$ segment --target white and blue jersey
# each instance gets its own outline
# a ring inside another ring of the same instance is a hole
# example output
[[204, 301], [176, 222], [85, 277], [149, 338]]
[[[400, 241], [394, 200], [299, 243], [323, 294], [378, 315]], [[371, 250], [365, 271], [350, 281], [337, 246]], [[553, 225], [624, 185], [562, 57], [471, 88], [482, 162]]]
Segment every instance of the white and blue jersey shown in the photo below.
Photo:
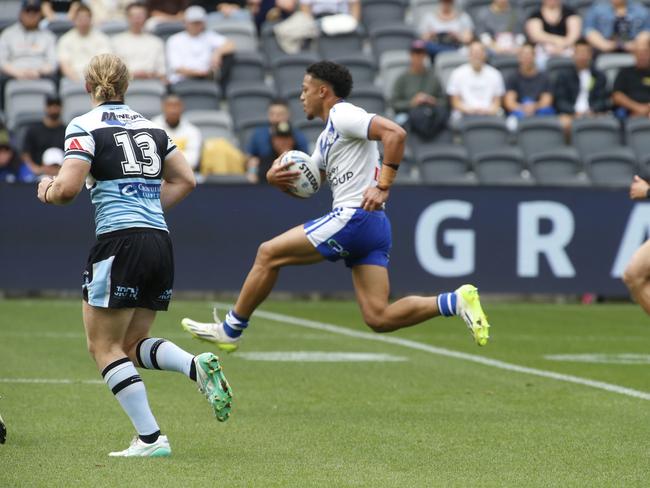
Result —
[[333, 194], [333, 210], [325, 216], [305, 223], [304, 228], [307, 238], [325, 258], [332, 261], [343, 259], [348, 267], [364, 264], [387, 266], [392, 243], [390, 222], [383, 210], [368, 212], [360, 208], [366, 188], [376, 185], [380, 169], [380, 160], [377, 142], [369, 140], [369, 131], [371, 122], [375, 114], [370, 114], [361, 108], [346, 102], [339, 102], [331, 108], [325, 128], [319, 137], [312, 157], [320, 169], [326, 173], [326, 177]]
[[100, 105], [87, 113], [72, 120], [66, 130], [65, 157], [86, 160], [91, 166], [87, 183], [95, 210], [96, 235], [100, 235], [128, 228], [151, 228], [167, 231], [160, 198], [160, 193], [164, 161], [176, 147], [164, 130], [123, 104], [110, 102]]

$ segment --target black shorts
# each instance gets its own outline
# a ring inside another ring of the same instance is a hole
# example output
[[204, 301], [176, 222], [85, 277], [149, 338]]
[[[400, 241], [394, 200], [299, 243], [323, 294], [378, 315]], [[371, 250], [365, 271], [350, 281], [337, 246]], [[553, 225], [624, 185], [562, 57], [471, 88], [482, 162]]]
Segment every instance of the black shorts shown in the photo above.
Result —
[[170, 237], [166, 231], [147, 228], [132, 228], [100, 235], [95, 245], [91, 249], [84, 274], [83, 298], [90, 305], [103, 308], [144, 308], [152, 310], [167, 310], [171, 299], [174, 274], [173, 251]]

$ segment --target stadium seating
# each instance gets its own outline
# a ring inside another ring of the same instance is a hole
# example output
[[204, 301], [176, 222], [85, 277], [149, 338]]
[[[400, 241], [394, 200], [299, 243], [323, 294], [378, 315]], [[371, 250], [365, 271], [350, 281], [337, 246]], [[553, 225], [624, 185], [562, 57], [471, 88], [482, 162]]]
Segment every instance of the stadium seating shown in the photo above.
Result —
[[264, 85], [256, 86], [243, 86], [239, 87], [235, 86], [231, 87], [228, 92], [228, 100], [230, 112], [236, 127], [239, 127], [247, 121], [258, 119], [266, 114], [270, 102], [274, 97], [274, 93], [271, 89]]
[[463, 6], [463, 10], [471, 17], [475, 24], [476, 24], [478, 18], [478, 14], [482, 9], [490, 4], [492, 0], [465, 0]]
[[347, 99], [349, 102], [364, 108], [367, 112], [382, 115], [386, 113], [386, 106], [384, 97], [380, 88], [368, 84], [354, 87], [351, 94]]
[[635, 117], [627, 120], [625, 125], [626, 143], [633, 151], [642, 169], [647, 169], [647, 167], [650, 162], [650, 119], [643, 117]]
[[57, 19], [50, 21], [47, 25], [47, 29], [51, 31], [57, 38], [57, 39], [70, 30], [74, 27], [73, 22], [67, 19]]
[[255, 25], [252, 21], [238, 21], [230, 19], [221, 19], [215, 20], [208, 17], [207, 28], [213, 30], [226, 37], [235, 44], [236, 51], [241, 52], [256, 52], [258, 49], [258, 44], [257, 33]]
[[98, 26], [101, 31], [107, 35], [111, 36], [125, 32], [128, 30], [128, 23], [124, 20], [110, 20], [102, 23]]
[[555, 83], [560, 72], [566, 69], [574, 66], [574, 62], [572, 58], [568, 57], [550, 57], [547, 62], [546, 67], [546, 72], [552, 84]]
[[338, 56], [359, 54], [363, 54], [363, 36], [360, 28], [354, 32], [330, 36], [323, 34], [318, 38], [318, 50], [321, 57], [325, 59], [332, 59]]
[[415, 34], [412, 28], [402, 23], [393, 24], [378, 26], [370, 31], [370, 39], [375, 60], [379, 62], [383, 53], [396, 50], [408, 51], [412, 42], [415, 38]]
[[501, 147], [499, 148], [480, 152], [473, 157], [475, 167], [475, 171], [480, 182], [484, 184], [501, 185], [530, 185], [534, 183], [534, 179], [528, 173], [523, 155], [518, 148], [508, 147]]
[[411, 0], [410, 5], [410, 11], [407, 17], [409, 23], [417, 30], [422, 19], [429, 13], [435, 9], [439, 2], [438, 0]]
[[264, 60], [262, 56], [259, 52], [236, 52], [234, 55], [234, 62], [230, 74], [230, 86], [236, 86], [245, 83], [263, 83], [265, 76]]
[[185, 106], [185, 110], [218, 110], [220, 107], [220, 91], [216, 83], [210, 80], [184, 80], [171, 86], [172, 91], [180, 97], [183, 101]]
[[394, 50], [383, 53], [379, 61], [380, 71], [381, 85], [383, 89], [384, 96], [387, 100], [391, 100], [394, 85], [400, 74], [410, 67], [410, 61], [409, 52], [405, 50]]
[[577, 152], [573, 147], [560, 147], [534, 153], [528, 157], [528, 166], [537, 183], [541, 185], [570, 186], [583, 186], [590, 183]]
[[564, 146], [564, 136], [563, 129], [558, 119], [551, 117], [530, 117], [519, 121], [517, 132], [517, 144], [522, 150], [525, 156], [528, 157], [546, 151]]
[[238, 142], [233, 131], [233, 123], [229, 114], [225, 111], [211, 110], [188, 110], [183, 115], [184, 119], [196, 126], [201, 132], [203, 140], [211, 138], [225, 138], [237, 146]]
[[161, 112], [161, 99], [165, 92], [165, 85], [159, 80], [152, 79], [150, 80], [132, 80], [127, 91], [125, 102], [134, 110], [147, 118], [153, 117]]
[[20, 10], [21, 0], [4, 0], [0, 2], [0, 31], [17, 21]]
[[351, 74], [354, 82], [354, 84], [370, 84], [374, 83], [377, 73], [376, 63], [374, 61], [371, 57], [363, 53], [350, 53], [331, 57], [330, 59], [347, 67]]
[[75, 117], [86, 113], [91, 107], [91, 101], [83, 83], [73, 82], [66, 80], [62, 80], [60, 88], [60, 96], [62, 100], [63, 119], [67, 124]]
[[430, 147], [417, 156], [417, 162], [419, 169], [421, 178], [424, 183], [439, 184], [476, 184], [477, 180], [473, 174], [469, 172], [468, 160], [469, 156], [465, 148], [459, 145], [445, 144], [438, 144]]
[[259, 127], [263, 126], [268, 125], [268, 120], [266, 116], [251, 117], [241, 122], [236, 122], [236, 130], [240, 143], [240, 147], [245, 148], [247, 144], [250, 140], [253, 132]]
[[437, 74], [438, 78], [442, 85], [443, 89], [446, 88], [449, 78], [454, 69], [468, 62], [467, 54], [463, 51], [449, 51], [445, 52], [441, 52], [436, 56], [434, 64], [435, 72]]
[[505, 83], [507, 83], [510, 78], [518, 72], [519, 68], [519, 62], [517, 56], [499, 55], [495, 55], [490, 59], [489, 64], [496, 68], [501, 73]]
[[460, 124], [460, 131], [462, 135], [463, 143], [472, 157], [482, 152], [494, 150], [507, 146], [509, 142], [509, 132], [506, 126], [504, 119], [500, 117], [464, 117]]
[[302, 89], [300, 88], [295, 88], [294, 90], [288, 91], [282, 96], [287, 101], [291, 115], [291, 119], [294, 123], [298, 122], [302, 122], [307, 120], [300, 97]]
[[407, 3], [403, 0], [361, 0], [362, 12], [362, 23], [369, 31], [374, 28], [392, 23], [396, 21], [404, 20], [406, 11]]
[[183, 22], [158, 22], [155, 26], [153, 30], [153, 34], [161, 38], [165, 42], [171, 36], [184, 30], [185, 28]]
[[633, 55], [628, 53], [602, 53], [595, 59], [595, 68], [605, 73], [607, 80], [607, 84], [608, 90], [612, 90], [616, 76], [622, 67], [634, 66], [635, 61]]
[[627, 187], [638, 172], [639, 167], [634, 154], [629, 148], [619, 148], [612, 150], [604, 151], [588, 156], [585, 161], [587, 171], [594, 185], [603, 186], [608, 186]]
[[310, 53], [302, 53], [294, 55], [286, 55], [278, 58], [273, 62], [272, 67], [273, 76], [275, 83], [276, 91], [282, 95], [301, 87], [302, 83], [307, 67], [313, 63], [318, 61], [318, 57], [314, 54]]
[[39, 120], [43, 115], [46, 95], [56, 93], [56, 87], [53, 81], [46, 79], [39, 79], [35, 80], [10, 80], [6, 83], [4, 95], [5, 97], [5, 110], [8, 127], [12, 130], [16, 128], [20, 117], [29, 117], [33, 115], [38, 115]]
[[324, 128], [324, 122], [319, 119], [308, 120], [304, 118], [295, 124], [295, 128], [302, 132], [305, 136], [310, 146], [310, 150], [314, 149], [318, 137]]
[[613, 117], [608, 117], [586, 118], [575, 119], [572, 126], [572, 142], [578, 151], [583, 161], [589, 156], [604, 151], [608, 151], [621, 145], [620, 123]]

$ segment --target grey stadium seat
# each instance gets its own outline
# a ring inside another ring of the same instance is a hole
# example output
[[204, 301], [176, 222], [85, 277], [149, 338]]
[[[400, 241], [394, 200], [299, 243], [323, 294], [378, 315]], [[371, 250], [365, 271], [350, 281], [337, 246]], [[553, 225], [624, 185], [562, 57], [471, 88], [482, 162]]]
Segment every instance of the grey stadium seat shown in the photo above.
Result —
[[262, 56], [259, 52], [235, 52], [234, 59], [230, 74], [230, 86], [236, 86], [240, 83], [250, 83], [252, 82], [263, 83], [265, 75], [264, 60]]
[[604, 186], [628, 187], [632, 181], [634, 175], [638, 173], [638, 166], [635, 155], [627, 148], [619, 148], [617, 149], [605, 151], [588, 156], [585, 162], [588, 173], [594, 185]]
[[17, 117], [21, 114], [39, 114], [41, 118], [44, 112], [45, 100], [46, 95], [56, 93], [56, 88], [54, 82], [48, 79], [39, 79], [35, 80], [9, 80], [5, 86], [5, 111], [9, 128], [13, 129], [17, 121]]
[[307, 120], [300, 97], [301, 93], [301, 87], [296, 89], [288, 92], [283, 95], [283, 98], [287, 103], [289, 107], [291, 116], [291, 122], [294, 123], [302, 122]]
[[183, 113], [183, 118], [197, 127], [201, 131], [202, 139], [204, 140], [212, 138], [226, 138], [237, 145], [237, 140], [234, 135], [233, 128], [233, 123], [229, 113], [224, 111], [212, 110], [190, 110]]
[[98, 27], [102, 32], [109, 36], [113, 36], [128, 31], [128, 23], [124, 20], [110, 20], [101, 23]]
[[51, 21], [47, 25], [47, 29], [51, 31], [57, 38], [57, 39], [70, 30], [75, 26], [72, 21], [65, 19], [56, 19]]
[[325, 59], [332, 59], [335, 57], [343, 55], [363, 54], [363, 36], [359, 27], [356, 31], [348, 33], [331, 36], [321, 33], [318, 39], [318, 50], [321, 57]]
[[429, 13], [433, 12], [440, 2], [437, 0], [411, 0], [410, 5], [410, 10], [407, 16], [408, 23], [412, 25], [417, 29], [422, 19]]
[[373, 53], [376, 60], [380, 61], [382, 53], [396, 50], [409, 51], [411, 43], [415, 38], [415, 33], [412, 27], [400, 23], [396, 24], [383, 25], [375, 28], [370, 31], [370, 37]]
[[643, 117], [636, 117], [627, 119], [625, 129], [627, 146], [631, 148], [634, 152], [638, 162], [644, 169], [650, 162], [650, 119]]
[[376, 64], [373, 59], [368, 55], [361, 53], [350, 53], [343, 55], [335, 56], [331, 58], [334, 61], [347, 67], [351, 74], [354, 82], [354, 84], [373, 84], [377, 74]]
[[568, 186], [584, 186], [590, 183], [589, 179], [585, 172], [577, 151], [571, 147], [560, 147], [533, 154], [528, 157], [528, 165], [537, 183], [541, 185]]
[[410, 59], [409, 52], [405, 50], [386, 51], [381, 55], [379, 63], [380, 67], [380, 74], [381, 84], [386, 100], [390, 100], [392, 96], [393, 88], [396, 81], [400, 74], [409, 68], [410, 64]]
[[433, 184], [476, 184], [476, 178], [470, 173], [469, 156], [466, 150], [461, 145], [444, 144], [432, 145], [425, 151], [418, 155], [416, 159], [419, 169], [422, 182]]
[[463, 9], [472, 19], [475, 25], [477, 24], [477, 16], [480, 11], [485, 7], [490, 5], [491, 0], [465, 0], [463, 5]]
[[183, 22], [160, 22], [155, 25], [152, 33], [163, 40], [165, 42], [168, 38], [177, 33], [183, 31], [185, 27]]
[[386, 112], [386, 103], [381, 89], [373, 85], [363, 85], [359, 86], [355, 86], [347, 99], [349, 102], [359, 106], [366, 110], [367, 112], [382, 115]]
[[83, 83], [71, 82], [68, 80], [62, 80], [60, 91], [61, 101], [62, 99], [63, 120], [68, 124], [73, 118], [88, 112], [92, 107], [89, 95], [86, 91]]
[[305, 135], [310, 147], [310, 151], [314, 149], [316, 142], [320, 134], [324, 128], [324, 122], [319, 119], [315, 119], [311, 120], [304, 119], [294, 124], [294, 127]]
[[498, 149], [508, 145], [509, 139], [509, 132], [502, 117], [464, 117], [460, 123], [460, 129], [463, 143], [472, 157], [478, 153]]
[[634, 66], [635, 62], [634, 55], [627, 53], [602, 53], [596, 58], [595, 67], [606, 75], [608, 91], [612, 89], [617, 75], [621, 68]]
[[397, 22], [404, 22], [407, 4], [404, 0], [361, 0], [362, 16], [362, 22], [366, 29], [370, 30], [376, 27]]
[[237, 135], [239, 139], [240, 143], [240, 147], [245, 148], [250, 140], [253, 133], [257, 128], [263, 126], [268, 125], [268, 120], [266, 116], [262, 117], [258, 117], [254, 118], [250, 118], [243, 121], [236, 125], [236, 129]]
[[564, 136], [563, 129], [558, 119], [554, 117], [529, 117], [519, 121], [517, 132], [517, 143], [527, 157], [537, 153], [564, 146]]
[[491, 65], [495, 68], [500, 71], [505, 82], [507, 83], [510, 78], [518, 72], [519, 68], [519, 62], [516, 56], [502, 55], [496, 55], [490, 58], [489, 63]]
[[147, 118], [153, 117], [161, 112], [161, 103], [162, 97], [165, 93], [165, 85], [159, 80], [132, 80], [127, 91], [125, 102], [129, 105], [130, 108]]
[[518, 148], [502, 147], [501, 148], [482, 152], [474, 156], [474, 164], [476, 173], [479, 180], [482, 184], [503, 185], [530, 185], [535, 182], [526, 171], [526, 165], [524, 161], [523, 155]]
[[302, 87], [302, 82], [308, 66], [318, 61], [318, 57], [310, 53], [302, 53], [294, 55], [286, 55], [275, 60], [272, 65], [273, 77], [275, 82], [276, 92], [284, 94]]
[[436, 55], [434, 65], [436, 73], [444, 91], [446, 91], [447, 83], [452, 72], [458, 67], [468, 62], [468, 55], [463, 51], [452, 51], [442, 52]]
[[583, 161], [588, 156], [602, 151], [606, 151], [621, 145], [620, 134], [620, 126], [618, 120], [613, 117], [607, 116], [608, 117], [582, 118], [574, 120], [572, 126], [572, 143], [577, 149]]
[[212, 20], [209, 17], [207, 24], [209, 29], [215, 31], [229, 39], [235, 44], [235, 48], [237, 52], [256, 52], [258, 49], [258, 44], [257, 31], [255, 25], [252, 21], [226, 19]]
[[218, 110], [220, 107], [220, 91], [216, 83], [210, 80], [183, 80], [171, 86], [171, 90], [183, 100], [185, 106], [185, 110]]
[[555, 83], [560, 72], [574, 66], [574, 62], [572, 58], [568, 57], [550, 57], [547, 62], [546, 67], [546, 72], [552, 84]]
[[[262, 27], [260, 35], [260, 42], [261, 48], [264, 52], [267, 63], [272, 65], [276, 59], [287, 56], [278, 43], [275, 37], [273, 29], [275, 24], [268, 22], [266, 22]], [[306, 47], [300, 51], [303, 53], [309, 53], [309, 42]]]
[[266, 117], [268, 106], [270, 102], [274, 97], [274, 93], [271, 89], [264, 85], [253, 86], [231, 87], [228, 92], [228, 100], [230, 112], [236, 127], [238, 127], [245, 122], [262, 117]]

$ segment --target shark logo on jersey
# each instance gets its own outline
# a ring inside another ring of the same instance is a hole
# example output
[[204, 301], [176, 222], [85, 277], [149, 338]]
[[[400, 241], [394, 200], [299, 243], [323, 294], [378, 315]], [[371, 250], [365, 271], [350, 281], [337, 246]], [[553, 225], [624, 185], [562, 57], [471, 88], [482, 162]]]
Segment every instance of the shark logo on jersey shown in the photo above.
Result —
[[322, 156], [323, 160], [327, 162], [328, 155], [331, 148], [338, 139], [339, 135], [336, 131], [332, 122], [331, 119], [328, 123], [326, 130], [327, 132], [324, 137], [321, 137], [319, 144], [319, 150]]
[[118, 187], [121, 194], [128, 197], [134, 196], [146, 199], [160, 199], [160, 184], [155, 184], [139, 183], [120, 183]]

